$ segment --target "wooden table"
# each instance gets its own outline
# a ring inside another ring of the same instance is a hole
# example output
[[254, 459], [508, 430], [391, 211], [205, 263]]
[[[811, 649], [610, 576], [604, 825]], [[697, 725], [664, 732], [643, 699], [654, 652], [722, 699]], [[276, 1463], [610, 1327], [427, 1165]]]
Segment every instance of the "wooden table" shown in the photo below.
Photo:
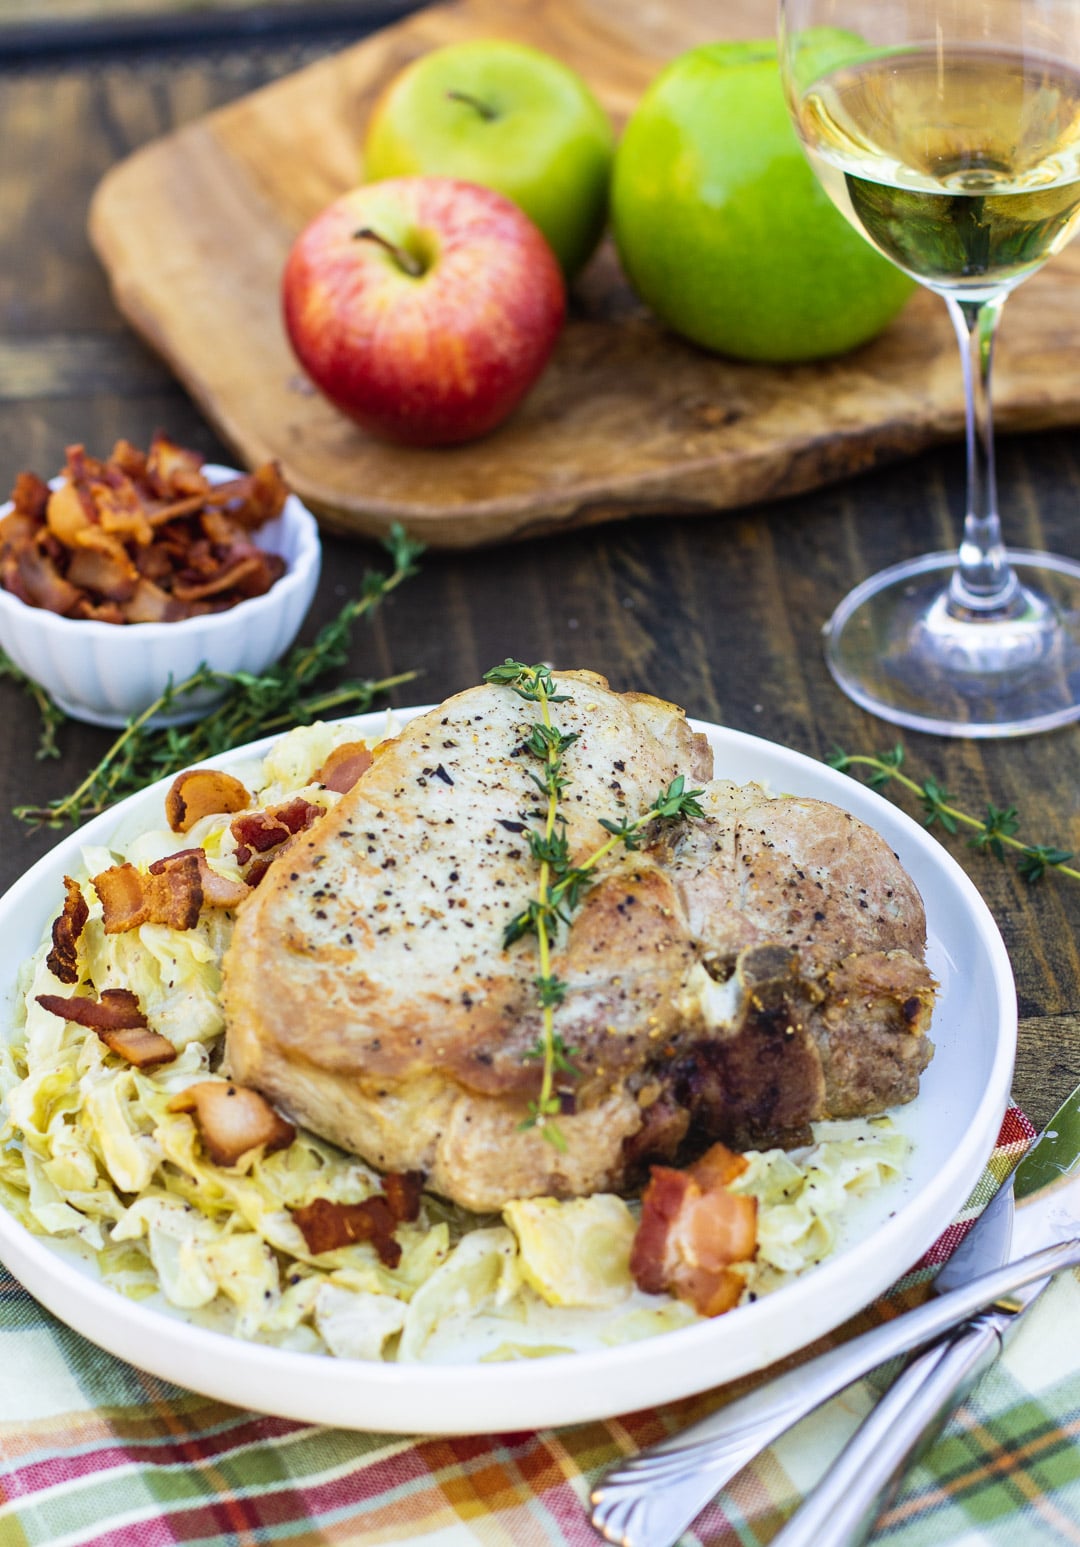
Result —
[[[958, 447], [800, 499], [720, 517], [678, 518], [659, 510], [642, 520], [472, 554], [428, 554], [423, 569], [354, 640], [351, 669], [366, 676], [417, 667], [423, 675], [398, 701], [434, 700], [476, 681], [486, 667], [507, 655], [599, 670], [620, 688], [643, 688], [682, 704], [692, 713], [825, 757], [836, 742], [853, 752], [892, 746], [896, 733], [853, 707], [831, 682], [820, 650], [819, 627], [848, 587], [888, 561], [956, 543], [963, 492], [963, 458]], [[0, 198], [0, 295], [6, 327], [0, 345], [0, 477], [8, 484], [20, 468], [52, 472], [73, 440], [103, 451], [120, 435], [144, 443], [156, 426], [220, 459], [225, 453], [187, 398], [117, 316], [85, 234], [86, 206], [96, 181], [110, 165], [140, 144], [358, 35], [355, 30], [306, 40], [280, 31], [269, 40], [132, 46], [66, 55], [54, 46], [42, 56], [0, 57], [0, 142], [5, 149]], [[980, 887], [1006, 937], [1017, 980], [1022, 1019], [1015, 1093], [1034, 1121], [1041, 1123], [1080, 1076], [1080, 884], [1053, 875], [1035, 887], [961, 838], [945, 839]], [[911, 771], [940, 781], [969, 810], [1018, 803], [1026, 840], [1080, 850], [1079, 728], [994, 745], [905, 736]], [[70, 788], [107, 747], [107, 733], [72, 723], [61, 732], [62, 760], [36, 762], [37, 716], [22, 690], [0, 681], [0, 884], [6, 886], [55, 841], [54, 833], [25, 831], [8, 813], [15, 803], [49, 798]], [[1080, 468], [1071, 431], [1002, 442], [999, 475], [1009, 539], [1018, 546], [1080, 553]], [[327, 538], [324, 576], [307, 631], [336, 613], [378, 550]], [[1000, 349], [1010, 348], [1007, 314]]]

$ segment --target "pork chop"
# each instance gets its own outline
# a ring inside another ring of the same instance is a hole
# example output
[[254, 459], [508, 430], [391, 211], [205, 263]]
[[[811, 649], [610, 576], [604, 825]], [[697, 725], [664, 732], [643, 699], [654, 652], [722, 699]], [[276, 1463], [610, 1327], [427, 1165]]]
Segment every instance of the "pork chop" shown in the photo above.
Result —
[[609, 838], [601, 820], [639, 815], [678, 774], [704, 788], [702, 817], [651, 825], [640, 850], [606, 859], [557, 944], [552, 968], [568, 987], [554, 1020], [576, 1068], [561, 1079], [563, 1153], [522, 1122], [539, 1089], [536, 940], [528, 936], [504, 948], [504, 927], [535, 894], [537, 869], [526, 842], [540, 803], [525, 742], [539, 711], [502, 685], [472, 688], [408, 724], [336, 806], [275, 863], [240, 912], [224, 966], [228, 1065], [233, 1078], [260, 1089], [292, 1118], [387, 1171], [422, 1170], [430, 1188], [474, 1210], [496, 1209], [511, 1198], [542, 1194], [564, 1197], [627, 1187], [647, 1160], [671, 1160], [718, 1138], [734, 1143], [801, 1142], [814, 1118], [874, 1112], [914, 1096], [926, 1060], [933, 985], [924, 961], [925, 919], [919, 894], [884, 840], [846, 813], [822, 802], [772, 798], [759, 788], [711, 780], [711, 751], [676, 707], [645, 695], [616, 693], [592, 672], [558, 672], [554, 720], [578, 738], [565, 752], [563, 809], [570, 852], [577, 864]]

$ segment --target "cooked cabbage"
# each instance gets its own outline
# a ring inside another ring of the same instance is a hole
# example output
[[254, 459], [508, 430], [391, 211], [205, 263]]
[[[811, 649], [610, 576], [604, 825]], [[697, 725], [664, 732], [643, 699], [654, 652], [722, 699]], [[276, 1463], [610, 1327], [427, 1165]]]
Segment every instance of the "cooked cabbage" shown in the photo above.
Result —
[[[633, 1207], [611, 1194], [567, 1201], [544, 1198], [513, 1201], [498, 1220], [479, 1219], [436, 1198], [423, 1199], [419, 1220], [396, 1228], [401, 1259], [391, 1268], [366, 1241], [314, 1255], [291, 1212], [318, 1197], [353, 1205], [381, 1193], [381, 1178], [363, 1162], [306, 1132], [272, 1155], [253, 1149], [231, 1168], [208, 1161], [191, 1115], [169, 1111], [170, 1097], [197, 1081], [220, 1078], [221, 962], [231, 932], [231, 915], [208, 908], [196, 928], [181, 932], [155, 924], [108, 936], [90, 878], [122, 859], [143, 868], [163, 855], [199, 842], [222, 875], [239, 875], [228, 817], [208, 816], [185, 835], [162, 829], [118, 832], [112, 848], [86, 847], [79, 879], [90, 914], [78, 947], [82, 979], [96, 989], [126, 987], [135, 993], [151, 1027], [177, 1047], [175, 1062], [143, 1071], [113, 1056], [96, 1034], [41, 1008], [37, 995], [72, 993], [47, 967], [48, 938], [21, 972], [16, 1024], [0, 1053], [0, 1202], [23, 1225], [39, 1234], [77, 1238], [94, 1254], [103, 1280], [132, 1299], [159, 1298], [179, 1313], [242, 1337], [338, 1357], [400, 1360], [533, 1358], [634, 1341], [699, 1319], [685, 1304], [636, 1289], [628, 1267], [637, 1220]], [[763, 1293], [821, 1259], [834, 1246], [853, 1199], [901, 1174], [907, 1142], [887, 1119], [818, 1126], [815, 1146], [795, 1157], [778, 1150], [748, 1155], [750, 1166], [734, 1187], [758, 1198], [759, 1246], [747, 1293]], [[349, 726], [316, 725], [292, 731], [240, 775], [262, 804], [273, 805], [297, 795], [328, 807], [340, 798], [311, 781], [333, 746], [356, 737]]]

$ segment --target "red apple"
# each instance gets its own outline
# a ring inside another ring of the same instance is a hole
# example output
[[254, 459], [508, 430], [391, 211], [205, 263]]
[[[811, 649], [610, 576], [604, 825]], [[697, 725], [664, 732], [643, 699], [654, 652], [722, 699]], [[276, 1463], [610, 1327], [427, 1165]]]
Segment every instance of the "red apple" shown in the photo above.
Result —
[[330, 401], [372, 433], [417, 446], [458, 443], [486, 434], [510, 414], [547, 364], [565, 315], [565, 287], [560, 268], [546, 240], [515, 204], [490, 189], [446, 177], [404, 177], [359, 187], [332, 203], [303, 231], [290, 251], [283, 277], [284, 318], [291, 344], [308, 375]]

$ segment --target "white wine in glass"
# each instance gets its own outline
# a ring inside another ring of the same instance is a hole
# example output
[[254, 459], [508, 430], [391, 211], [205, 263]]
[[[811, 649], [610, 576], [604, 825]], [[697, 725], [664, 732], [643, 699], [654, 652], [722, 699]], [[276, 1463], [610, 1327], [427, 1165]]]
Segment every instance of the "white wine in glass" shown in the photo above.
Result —
[[961, 348], [967, 415], [967, 511], [959, 553], [931, 553], [893, 566], [861, 584], [839, 605], [826, 627], [826, 655], [836, 681], [857, 703], [891, 721], [926, 731], [972, 737], [1004, 736], [1044, 730], [1080, 718], [1080, 563], [1060, 556], [1005, 549], [997, 510], [990, 385], [995, 331], [1007, 293], [1066, 244], [1080, 220], [1080, 0], [780, 0], [781, 66], [791, 114], [815, 172], [838, 209], [881, 253], [946, 301]]

